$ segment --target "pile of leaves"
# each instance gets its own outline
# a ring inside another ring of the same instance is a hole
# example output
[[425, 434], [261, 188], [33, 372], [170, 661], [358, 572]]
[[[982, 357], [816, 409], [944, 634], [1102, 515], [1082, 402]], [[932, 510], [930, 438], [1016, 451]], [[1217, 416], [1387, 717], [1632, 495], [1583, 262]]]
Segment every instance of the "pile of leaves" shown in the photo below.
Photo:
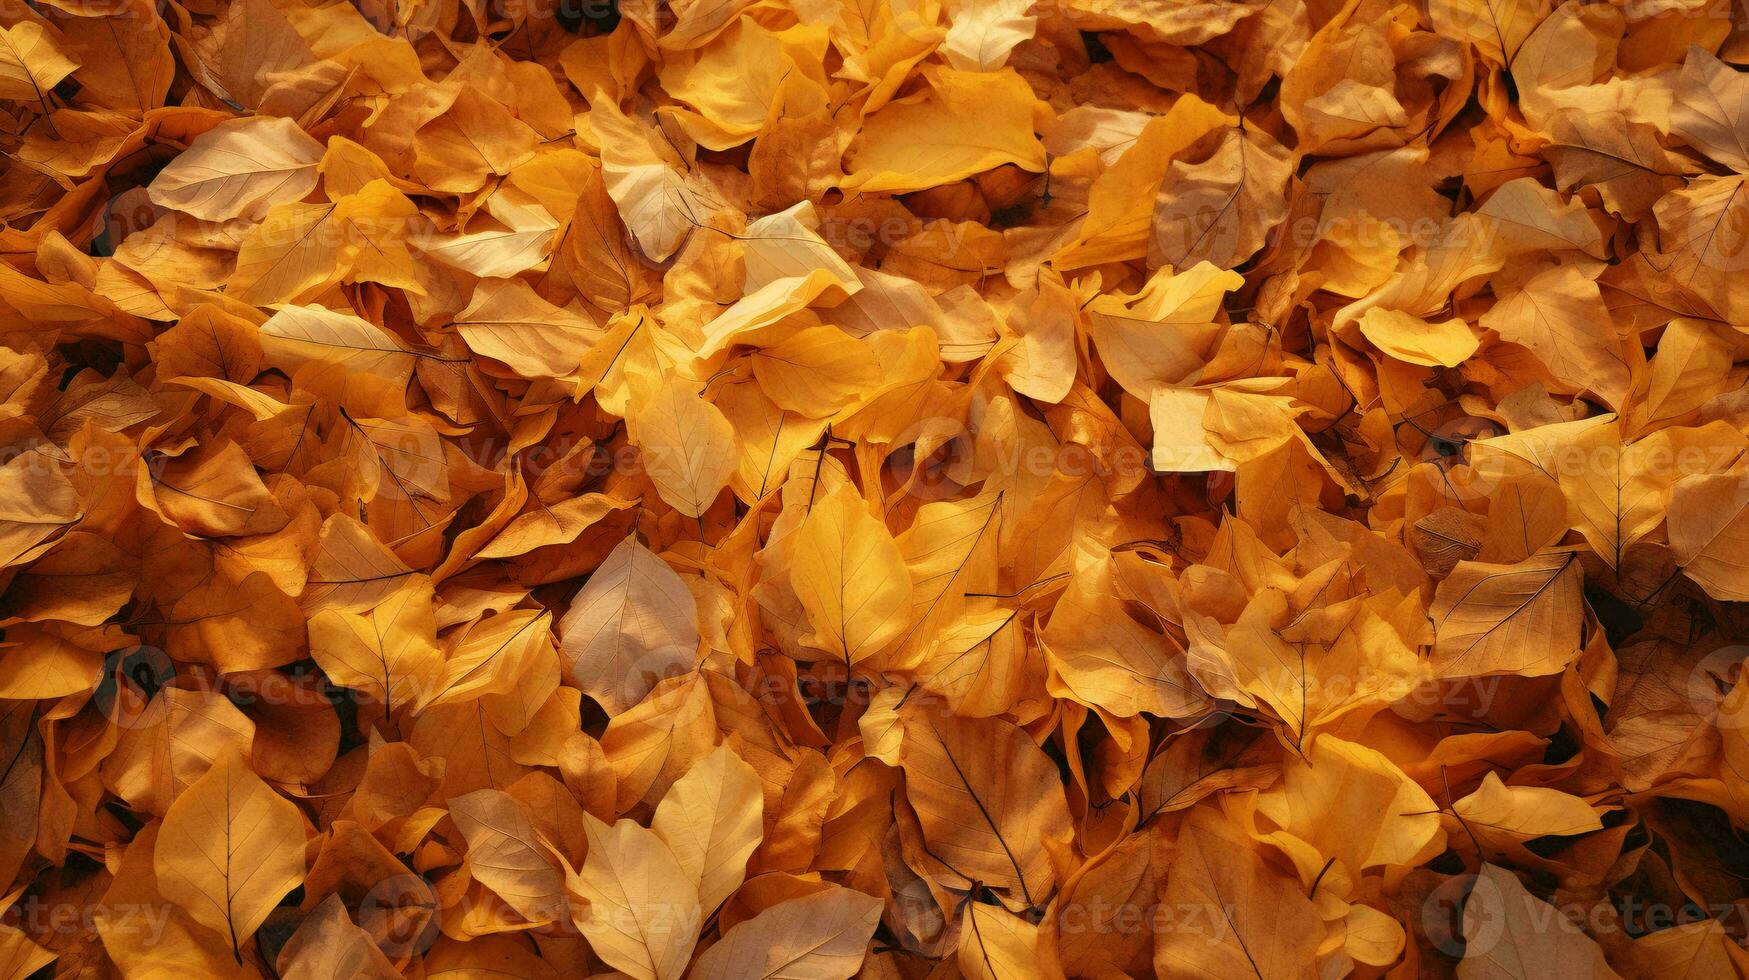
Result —
[[527, 0], [32, 0], [0, 14], [0, 884], [0, 976], [132, 977], [1195, 978], [1749, 976], [1749, 680], [1749, 434], [1749, 43], [1733, 3], [1500, 0]]

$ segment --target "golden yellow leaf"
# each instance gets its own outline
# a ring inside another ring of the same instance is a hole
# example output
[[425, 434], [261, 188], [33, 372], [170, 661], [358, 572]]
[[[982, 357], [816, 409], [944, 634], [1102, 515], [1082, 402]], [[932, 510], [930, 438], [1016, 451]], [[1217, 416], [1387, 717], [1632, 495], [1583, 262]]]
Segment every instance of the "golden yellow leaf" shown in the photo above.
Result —
[[869, 514], [853, 489], [846, 485], [820, 496], [796, 532], [789, 580], [813, 630], [802, 641], [852, 664], [869, 657], [902, 634], [910, 619], [913, 577], [888, 529]]
[[767, 395], [779, 408], [813, 418], [828, 417], [852, 403], [880, 380], [879, 366], [871, 350], [864, 344], [835, 327], [821, 326], [802, 330], [773, 345], [756, 350], [749, 355], [755, 376]]
[[544, 850], [545, 846], [515, 798], [498, 790], [482, 789], [451, 800], [448, 811], [467, 841], [467, 862], [474, 879], [492, 890], [529, 922], [551, 922], [565, 914], [564, 879]]
[[586, 813], [583, 819], [588, 838], [588, 855], [582, 868], [568, 880], [568, 887], [587, 904], [573, 912], [578, 928], [604, 962], [637, 980], [677, 980], [687, 968], [702, 918], [695, 885], [658, 834], [623, 819], [610, 826]]
[[1578, 655], [1580, 622], [1577, 615], [1582, 573], [1574, 553], [1554, 552], [1532, 557], [1514, 566], [1462, 561], [1441, 584], [1430, 613], [1435, 628], [1434, 671], [1443, 676], [1470, 676], [1503, 672], [1522, 672], [1533, 675], [1557, 672]]
[[208, 772], [176, 797], [166, 812], [154, 852], [154, 867], [162, 893], [202, 926], [222, 936], [241, 964], [243, 943], [251, 938], [283, 896], [305, 879], [304, 818], [294, 803], [279, 796], [250, 769], [246, 761], [232, 752], [221, 755]]
[[688, 517], [700, 517], [716, 498], [734, 471], [736, 435], [724, 414], [687, 382], [673, 380], [654, 391], [637, 411], [631, 423], [634, 441], [641, 450], [646, 473], [664, 501]]
[[[1009, 163], [1037, 173], [1045, 168], [1045, 153], [1033, 130], [1033, 94], [1018, 74], [1007, 68], [987, 73], [932, 67], [924, 71], [931, 87], [922, 101], [894, 103], [865, 120], [859, 141], [850, 149], [845, 187], [868, 193], [914, 191], [945, 184]], [[928, 145], [919, 147], [915, 133], [929, 132]]]
[[1312, 963], [1323, 939], [1325, 926], [1297, 879], [1270, 865], [1267, 857], [1206, 808], [1200, 808], [1183, 825], [1160, 901], [1173, 912], [1172, 921], [1158, 937], [1153, 961], [1158, 976], [1172, 978], [1251, 975], [1269, 980], [1311, 975]]
[[428, 576], [411, 575], [400, 581], [393, 591], [367, 611], [357, 612], [340, 609], [324, 609], [309, 619], [310, 653], [332, 682], [369, 695], [392, 709], [420, 700], [424, 686], [434, 680], [443, 660], [436, 644], [436, 629], [432, 611], [432, 586]]
[[0, 99], [35, 101], [47, 107], [46, 99], [55, 86], [79, 67], [79, 62], [68, 56], [63, 45], [42, 23], [31, 20], [24, 20], [0, 30]]
[[1456, 318], [1436, 323], [1396, 310], [1374, 308], [1366, 311], [1360, 318], [1359, 327], [1364, 336], [1383, 352], [1407, 363], [1428, 366], [1457, 366], [1474, 353], [1480, 344], [1469, 325]]
[[695, 881], [701, 910], [713, 910], [740, 886], [745, 874], [745, 863], [763, 838], [763, 800], [760, 782], [753, 768], [723, 745], [718, 747], [674, 782], [656, 808], [650, 826], [665, 842], [689, 880]]

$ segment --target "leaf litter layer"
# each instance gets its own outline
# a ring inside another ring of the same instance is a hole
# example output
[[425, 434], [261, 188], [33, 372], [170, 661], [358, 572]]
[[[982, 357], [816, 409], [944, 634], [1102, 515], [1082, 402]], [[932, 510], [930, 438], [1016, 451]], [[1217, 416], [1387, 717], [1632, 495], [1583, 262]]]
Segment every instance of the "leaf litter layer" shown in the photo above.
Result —
[[0, 907], [6, 977], [637, 977], [1745, 977], [1749, 746], [1741, 602], [1749, 598], [1749, 76], [1738, 7], [1698, 2], [1037, 0], [628, 0], [587, 4], [43, 1], [0, 14], [0, 568]]

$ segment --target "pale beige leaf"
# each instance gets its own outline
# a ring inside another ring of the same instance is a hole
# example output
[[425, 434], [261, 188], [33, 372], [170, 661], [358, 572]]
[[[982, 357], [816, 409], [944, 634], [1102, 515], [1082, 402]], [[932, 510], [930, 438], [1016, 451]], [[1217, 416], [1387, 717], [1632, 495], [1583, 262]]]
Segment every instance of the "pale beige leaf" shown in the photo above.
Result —
[[1619, 980], [1619, 975], [1609, 967], [1599, 946], [1578, 925], [1529, 893], [1512, 872], [1491, 864], [1484, 864], [1464, 905], [1463, 919], [1464, 955], [1456, 970], [1460, 980]]
[[763, 838], [763, 798], [760, 780], [754, 769], [723, 744], [694, 766], [670, 787], [655, 811], [650, 827], [663, 839], [688, 877], [696, 882], [701, 910], [711, 911], [736, 890], [744, 879], [747, 860]]
[[529, 922], [552, 922], [566, 914], [564, 880], [516, 798], [494, 789], [482, 789], [448, 801], [450, 814], [467, 842], [467, 864], [474, 878], [495, 893]]
[[177, 156], [153, 181], [147, 190], [155, 204], [207, 221], [262, 217], [272, 205], [301, 199], [315, 187], [324, 147], [289, 118], [252, 117], [226, 121], [197, 137], [187, 151]]
[[628, 422], [632, 437], [642, 453], [645, 470], [663, 501], [685, 516], [699, 518], [717, 497], [737, 468], [736, 434], [723, 413], [701, 395], [695, 385], [676, 379], [657, 389]]
[[720, 941], [701, 956], [691, 976], [699, 980], [847, 980], [859, 972], [883, 905], [878, 899], [847, 888], [828, 886], [827, 890], [784, 901], [729, 929]]
[[679, 980], [688, 965], [702, 923], [696, 888], [659, 835], [624, 818], [609, 826], [586, 812], [583, 817], [589, 849], [582, 869], [568, 880], [570, 889], [584, 901], [572, 911], [577, 926], [598, 956], [611, 966], [637, 980]]
[[401, 976], [367, 932], [352, 921], [339, 894], [334, 893], [324, 900], [307, 916], [280, 950], [276, 962], [277, 973], [284, 980], [328, 980], [341, 976], [363, 980], [393, 980]]
[[612, 716], [622, 713], [643, 699], [658, 681], [687, 671], [697, 664], [699, 637], [694, 596], [669, 565], [632, 536], [617, 546], [573, 599], [567, 614], [559, 621], [560, 652], [578, 686]]

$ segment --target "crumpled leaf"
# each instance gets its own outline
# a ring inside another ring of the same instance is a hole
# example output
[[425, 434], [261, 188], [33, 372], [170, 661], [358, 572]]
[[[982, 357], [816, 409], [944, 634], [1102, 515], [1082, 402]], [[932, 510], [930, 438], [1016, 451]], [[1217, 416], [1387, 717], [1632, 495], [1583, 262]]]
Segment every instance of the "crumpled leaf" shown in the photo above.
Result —
[[1749, 136], [1741, 12], [1726, 5], [1444, 0], [1413, 4], [1182, 0], [631, 0], [586, 4], [38, 1], [0, 21], [0, 800], [0, 972], [103, 976], [1148, 977], [1735, 976], [1743, 971], [1739, 830], [1749, 826], [1749, 437]]
[[1288, 216], [1286, 189], [1295, 164], [1292, 153], [1267, 134], [1241, 126], [1226, 130], [1207, 159], [1193, 165], [1174, 160], [1160, 185], [1153, 215], [1153, 233], [1148, 246], [1149, 265], [1185, 269], [1205, 260], [1225, 269], [1243, 264], [1262, 247], [1268, 234]]

